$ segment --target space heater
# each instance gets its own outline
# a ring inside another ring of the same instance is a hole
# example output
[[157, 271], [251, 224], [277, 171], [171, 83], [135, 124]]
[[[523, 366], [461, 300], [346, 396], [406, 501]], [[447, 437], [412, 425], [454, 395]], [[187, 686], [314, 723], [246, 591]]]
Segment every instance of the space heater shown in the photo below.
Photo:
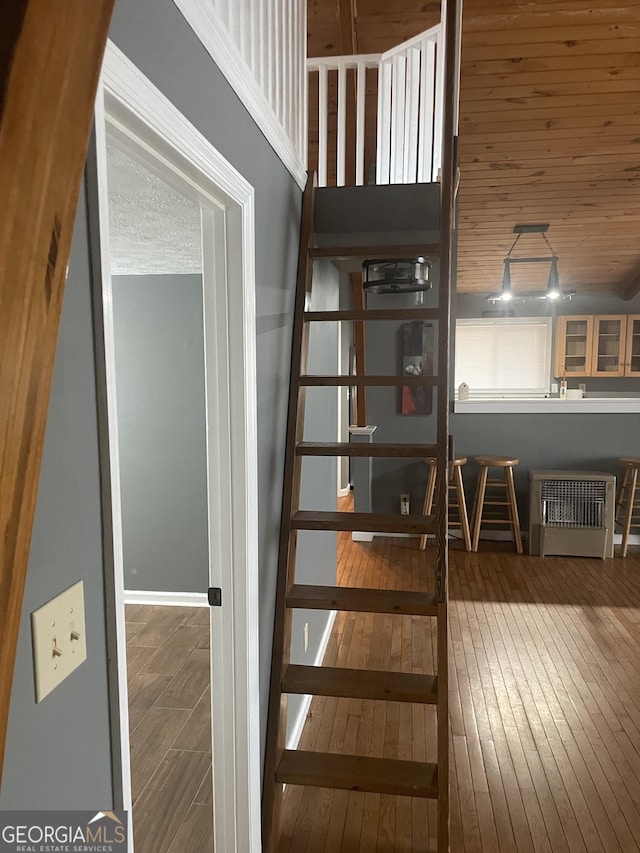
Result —
[[557, 555], [608, 558], [614, 555], [613, 535], [614, 531], [615, 477], [607, 473], [554, 470], [542, 471], [530, 471], [529, 554], [540, 556]]

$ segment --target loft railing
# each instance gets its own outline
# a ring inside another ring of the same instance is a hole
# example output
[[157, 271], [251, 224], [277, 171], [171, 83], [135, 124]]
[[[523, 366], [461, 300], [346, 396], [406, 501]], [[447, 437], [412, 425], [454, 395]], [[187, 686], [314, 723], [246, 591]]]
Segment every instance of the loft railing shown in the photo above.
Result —
[[[346, 184], [348, 159], [354, 163], [355, 185], [361, 185], [369, 181], [365, 171], [366, 158], [375, 168], [375, 184], [428, 182], [437, 180], [441, 162], [444, 66], [441, 25], [437, 26], [382, 54], [313, 58], [307, 60], [310, 95], [317, 93], [318, 151], [318, 185], [327, 187], [330, 177], [338, 187]], [[372, 100], [378, 92], [374, 136], [371, 129]], [[355, 98], [355, 123], [347, 121], [349, 99], [352, 110]], [[365, 149], [365, 139], [374, 140], [375, 153]], [[336, 141], [329, 154], [329, 140], [334, 133]]]

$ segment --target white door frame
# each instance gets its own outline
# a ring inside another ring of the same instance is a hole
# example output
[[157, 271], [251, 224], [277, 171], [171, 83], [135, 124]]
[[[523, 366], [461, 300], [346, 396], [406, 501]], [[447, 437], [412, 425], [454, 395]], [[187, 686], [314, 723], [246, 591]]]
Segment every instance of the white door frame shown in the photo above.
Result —
[[96, 104], [96, 173], [99, 223], [104, 347], [103, 353], [107, 403], [108, 466], [110, 470], [112, 571], [106, 558], [106, 590], [113, 654], [109, 661], [113, 711], [114, 783], [117, 798], [131, 816], [131, 788], [128, 725], [124, 591], [112, 303], [108, 221], [106, 159], [106, 115], [143, 138], [152, 139], [154, 151], [179, 165], [180, 173], [211, 200], [203, 212], [203, 267], [210, 557], [210, 585], [222, 587], [223, 605], [211, 610], [212, 690], [212, 725], [214, 836], [216, 853], [260, 852], [260, 767], [258, 662], [257, 419], [256, 387], [254, 194], [252, 186], [235, 170], [113, 43], [108, 41]]

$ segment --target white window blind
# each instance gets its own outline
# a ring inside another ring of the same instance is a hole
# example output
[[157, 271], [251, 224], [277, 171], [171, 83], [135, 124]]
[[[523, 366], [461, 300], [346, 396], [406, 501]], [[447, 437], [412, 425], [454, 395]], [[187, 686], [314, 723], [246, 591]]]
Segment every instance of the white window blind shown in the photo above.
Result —
[[458, 320], [456, 324], [455, 359], [455, 389], [464, 381], [469, 387], [471, 397], [529, 397], [542, 396], [549, 391], [552, 324], [550, 318], [497, 318], [486, 319]]

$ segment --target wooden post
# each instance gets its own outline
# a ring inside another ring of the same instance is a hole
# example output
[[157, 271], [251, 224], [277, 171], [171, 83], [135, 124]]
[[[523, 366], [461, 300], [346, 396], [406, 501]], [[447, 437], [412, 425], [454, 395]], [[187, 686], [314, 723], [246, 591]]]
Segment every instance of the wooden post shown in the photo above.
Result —
[[2, 5], [2, 25], [0, 29], [0, 185], [3, 194], [0, 209], [0, 485], [3, 497], [0, 503], [0, 772], [3, 763], [13, 672], [35, 506], [59, 319], [78, 196], [98, 79], [114, 0], [6, 0]]
[[[353, 321], [355, 360], [355, 376], [364, 376], [366, 372], [365, 367], [366, 349], [365, 326], [364, 321]], [[359, 427], [367, 426], [366, 397], [366, 387], [358, 387], [356, 391], [355, 406], [355, 425]], [[361, 274], [353, 273], [350, 275], [352, 291], [353, 308], [357, 310], [364, 310], [365, 306]]]

